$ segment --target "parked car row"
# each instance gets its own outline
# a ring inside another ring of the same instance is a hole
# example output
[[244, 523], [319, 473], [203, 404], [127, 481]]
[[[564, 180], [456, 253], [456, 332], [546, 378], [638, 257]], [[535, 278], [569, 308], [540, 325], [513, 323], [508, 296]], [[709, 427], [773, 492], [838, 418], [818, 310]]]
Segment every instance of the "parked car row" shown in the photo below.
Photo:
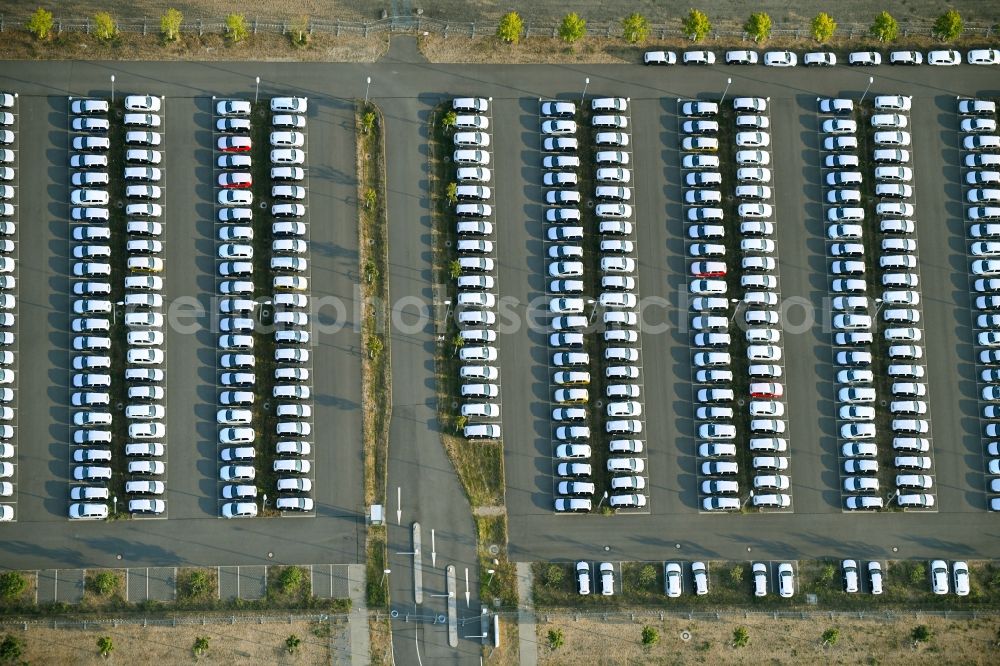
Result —
[[18, 194], [17, 168], [18, 148], [17, 144], [18, 94], [0, 91], [0, 522], [15, 520], [15, 505], [6, 503], [15, 501], [16, 465], [18, 441], [17, 412], [14, 406], [17, 386], [16, 347], [17, 292], [16, 287], [17, 254]]
[[[600, 594], [604, 596], [613, 596], [614, 592], [616, 572], [614, 564], [610, 562], [601, 562], [596, 565], [597, 580], [600, 586]], [[576, 562], [574, 573], [578, 594], [583, 595], [590, 595], [593, 589], [592, 582], [592, 567], [590, 563], [585, 561]]]
[[496, 260], [496, 236], [492, 219], [492, 175], [490, 167], [490, 130], [489, 100], [482, 98], [454, 98], [451, 107], [456, 114], [453, 138], [454, 149], [455, 216], [457, 261], [461, 270], [456, 278], [457, 296], [453, 307], [461, 344], [458, 354], [462, 364], [460, 370], [462, 406], [460, 414], [467, 420], [462, 432], [468, 439], [497, 439], [501, 438], [498, 353], [497, 347], [496, 316], [498, 294]]
[[454, 305], [454, 314], [459, 330], [461, 345], [459, 349], [462, 406], [461, 415], [467, 420], [462, 433], [468, 439], [501, 439], [500, 396], [496, 318], [498, 296], [497, 275], [496, 237], [492, 220], [493, 213], [490, 162], [489, 99], [460, 97], [452, 99], [452, 109], [456, 114], [453, 155], [456, 203], [454, 208], [457, 239], [456, 248], [459, 270], [456, 280], [457, 293]]
[[[162, 163], [162, 97], [129, 94], [124, 99], [125, 146], [112, 146], [109, 138], [111, 105], [104, 99], [70, 99], [71, 165], [71, 236], [72, 270], [71, 327], [73, 342], [71, 405], [73, 409], [72, 456], [73, 460], [70, 519], [100, 519], [107, 518], [113, 456], [123, 453], [127, 458], [128, 511], [134, 515], [159, 515], [166, 512], [163, 477], [166, 471], [165, 345], [163, 308], [164, 260], [162, 208], [163, 174], [161, 168], [149, 165]], [[123, 195], [127, 239], [124, 256], [112, 251], [111, 209]], [[111, 399], [115, 387], [125, 386], [124, 417], [127, 422], [127, 442], [114, 441]], [[113, 192], [107, 158], [111, 150], [124, 150], [124, 174], [115, 174], [114, 183], [123, 183], [122, 190]], [[124, 379], [112, 376], [122, 368], [112, 367], [112, 347], [126, 345]], [[111, 280], [123, 275], [123, 290], [115, 289]], [[123, 318], [125, 340], [119, 338], [118, 316]]]
[[271, 119], [270, 148], [271, 246], [259, 248], [269, 252], [271, 298], [263, 303], [255, 301], [252, 161], [250, 140], [252, 105], [247, 99], [223, 99], [215, 101], [218, 203], [217, 213], [219, 317], [218, 362], [219, 400], [217, 416], [221, 493], [220, 514], [226, 519], [258, 516], [256, 467], [258, 424], [254, 425], [253, 410], [258, 383], [255, 370], [260, 352], [255, 346], [255, 331], [264, 306], [270, 311], [274, 330], [274, 357], [258, 360], [274, 365], [273, 376], [261, 380], [272, 388], [267, 397], [275, 401], [276, 431], [265, 438], [275, 443], [272, 471], [277, 475], [275, 508], [280, 511], [312, 511], [312, 456], [311, 324], [309, 310], [308, 222], [306, 218], [305, 153], [307, 98], [277, 97], [270, 100]]
[[[997, 106], [995, 101], [964, 98], [958, 98], [957, 105], [963, 150], [962, 166], [967, 226], [968, 244], [974, 308], [973, 312], [979, 393], [984, 436], [984, 463], [987, 474], [988, 509], [1000, 512], [1000, 397], [1000, 279], [991, 276], [1000, 275], [1000, 212], [1000, 139], [997, 135]], [[982, 150], [975, 143], [985, 141]]]
[[[584, 231], [580, 209], [583, 198], [576, 175], [581, 165], [577, 142], [576, 103], [564, 101], [542, 101], [539, 108], [543, 155], [543, 184], [546, 209], [546, 272], [551, 320], [550, 344], [553, 392], [554, 452], [557, 476], [575, 479], [590, 474], [575, 474], [591, 466], [590, 428], [580, 422], [588, 420], [591, 358], [584, 350], [586, 331], [600, 310], [602, 315], [603, 347], [601, 363], [606, 400], [603, 433], [608, 439], [607, 471], [615, 475], [610, 482], [608, 505], [614, 509], [639, 508], [647, 506], [643, 407], [640, 384], [641, 371], [636, 274], [636, 252], [632, 205], [629, 101], [625, 98], [598, 97], [591, 100], [588, 117], [597, 153], [582, 158], [595, 160], [595, 212], [598, 218], [601, 292], [595, 300], [584, 295]], [[557, 481], [556, 511], [590, 510], [590, 498], [572, 499], [579, 495], [591, 495], [596, 491], [589, 481]]]
[[[798, 53], [786, 50], [772, 50], [763, 52], [763, 57], [755, 50], [742, 49], [725, 51], [724, 62], [728, 65], [758, 65], [785, 68], [799, 65]], [[962, 54], [955, 49], [930, 50], [926, 55], [926, 64], [938, 66], [953, 66], [963, 64]], [[1000, 49], [973, 49], [966, 52], [965, 63], [972, 65], [1000, 65]], [[681, 51], [680, 62], [686, 65], [716, 65], [716, 54], [711, 50], [693, 49]], [[848, 54], [847, 64], [851, 66], [877, 66], [882, 64], [882, 54], [876, 51], [857, 51]], [[925, 62], [924, 54], [918, 51], [899, 50], [890, 52], [888, 62], [893, 65], [920, 65]], [[674, 65], [678, 63], [678, 55], [675, 51], [654, 50], [645, 52], [643, 61], [645, 65]], [[802, 62], [804, 66], [833, 66], [838, 63], [835, 53], [824, 51], [804, 52]]]
[[[679, 100], [679, 127], [684, 197], [690, 304], [696, 452], [699, 459], [701, 506], [705, 511], [737, 511], [743, 506], [738, 480], [737, 446], [748, 446], [755, 475], [749, 501], [757, 508], [789, 508], [791, 503], [779, 307], [780, 295], [773, 216], [769, 121], [766, 99], [739, 96], [733, 100], [736, 129], [736, 180], [733, 195], [737, 201], [738, 226], [740, 245], [738, 295], [729, 295], [730, 265], [726, 259], [726, 230], [722, 191], [723, 181], [719, 156], [719, 104], [709, 101]], [[732, 360], [733, 351], [747, 356], [750, 396], [736, 396]], [[734, 402], [748, 399], [749, 433], [738, 433]], [[736, 440], [749, 435], [748, 442]]]
[[969, 596], [971, 588], [971, 583], [968, 563], [964, 561], [952, 561], [950, 577], [947, 561], [942, 560], [932, 560], [929, 568], [932, 594], [943, 595], [953, 592], [956, 596]]
[[[881, 95], [874, 97], [874, 109], [863, 132], [872, 134], [877, 222], [878, 244], [877, 265], [866, 266], [863, 199], [854, 102], [849, 99], [817, 99], [821, 118], [827, 233], [833, 313], [834, 361], [838, 367], [836, 392], [844, 503], [847, 510], [878, 510], [884, 506], [877, 474], [876, 410], [889, 409], [896, 468], [897, 505], [909, 508], [931, 508], [935, 497], [925, 491], [933, 486], [932, 476], [907, 472], [928, 470], [931, 466], [927, 390], [924, 378], [921, 313], [916, 235], [909, 149], [908, 114], [912, 100], [905, 96]], [[888, 372], [891, 379], [890, 396], [878, 397], [875, 384], [873, 347], [876, 335], [883, 336]], [[868, 298], [869, 282], [882, 289], [880, 297]]]

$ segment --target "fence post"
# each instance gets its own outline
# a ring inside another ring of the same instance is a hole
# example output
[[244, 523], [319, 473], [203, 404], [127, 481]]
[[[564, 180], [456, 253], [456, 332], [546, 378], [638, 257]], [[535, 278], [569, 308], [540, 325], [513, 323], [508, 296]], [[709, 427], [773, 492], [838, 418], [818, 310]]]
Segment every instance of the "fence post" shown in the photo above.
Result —
[[364, 25], [364, 31], [363, 35], [366, 39], [368, 35], [368, 23], [366, 22], [362, 25]]
[[530, 20], [529, 22], [525, 24], [525, 38], [526, 38], [530, 37], [531, 29], [531, 25]]
[[337, 18], [335, 25], [335, 36], [339, 37], [340, 35], [340, 28], [341, 30], [339, 18], [338, 20]]
[[199, 17], [198, 22], [198, 30], [199, 36], [203, 36], [203, 21]]
[[4, 28], [4, 19], [3, 15], [0, 15], [0, 32], [3, 32]]
[[252, 32], [253, 36], [257, 34], [257, 18], [254, 18], [253, 23]]
[[471, 31], [470, 36], [471, 38], [475, 38], [476, 29], [476, 25], [473, 21], [470, 25]]
[[146, 19], [145, 15], [143, 18], [142, 31], [142, 36], [146, 36], [147, 32]]

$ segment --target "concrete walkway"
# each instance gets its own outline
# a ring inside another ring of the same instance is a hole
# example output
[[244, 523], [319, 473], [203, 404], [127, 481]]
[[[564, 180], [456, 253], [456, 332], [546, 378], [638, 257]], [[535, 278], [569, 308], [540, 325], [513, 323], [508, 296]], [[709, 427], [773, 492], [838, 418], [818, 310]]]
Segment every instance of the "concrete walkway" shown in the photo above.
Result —
[[364, 564], [353, 564], [348, 566], [349, 594], [351, 605], [349, 617], [350, 648], [351, 662], [352, 666], [367, 666], [370, 662], [370, 642], [368, 616], [366, 601], [366, 580]]
[[523, 666], [537, 666], [537, 651], [536, 626], [532, 594], [533, 578], [531, 570], [531, 563], [516, 562], [519, 606], [518, 618], [519, 652], [519, 663]]

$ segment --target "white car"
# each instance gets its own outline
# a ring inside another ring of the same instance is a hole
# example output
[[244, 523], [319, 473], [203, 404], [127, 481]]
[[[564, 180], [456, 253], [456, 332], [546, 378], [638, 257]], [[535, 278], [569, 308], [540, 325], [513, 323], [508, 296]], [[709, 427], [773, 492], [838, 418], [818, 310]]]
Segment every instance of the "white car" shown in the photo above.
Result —
[[966, 62], [971, 65], [995, 65], [1000, 64], [1000, 49], [973, 49], [968, 52]]
[[927, 64], [938, 66], [954, 66], [962, 63], [962, 58], [960, 52], [956, 50], [951, 49], [949, 50], [934, 50], [927, 53]]
[[937, 595], [943, 595], [949, 593], [948, 571], [947, 564], [942, 560], [933, 560], [930, 566], [931, 572], [932, 592]]
[[790, 51], [767, 51], [764, 55], [764, 65], [774, 67], [795, 67], [798, 62], [797, 55]]

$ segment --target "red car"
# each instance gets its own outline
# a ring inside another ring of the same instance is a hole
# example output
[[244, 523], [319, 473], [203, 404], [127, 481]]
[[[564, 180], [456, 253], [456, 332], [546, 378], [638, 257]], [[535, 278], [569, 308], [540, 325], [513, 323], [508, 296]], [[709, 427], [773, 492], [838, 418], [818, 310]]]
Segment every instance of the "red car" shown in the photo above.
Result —
[[690, 270], [690, 274], [694, 277], [708, 278], [711, 277], [724, 277], [726, 274], [726, 266], [725, 262], [715, 261], [699, 261], [691, 263]]
[[218, 139], [218, 150], [225, 152], [249, 152], [251, 149], [251, 138], [242, 136], [223, 136]]
[[229, 172], [218, 175], [218, 183], [220, 187], [227, 188], [232, 188], [244, 189], [252, 187], [252, 177], [250, 173], [244, 172]]
[[750, 385], [751, 398], [757, 398], [780, 399], [783, 395], [783, 385], [775, 382], [752, 382]]

